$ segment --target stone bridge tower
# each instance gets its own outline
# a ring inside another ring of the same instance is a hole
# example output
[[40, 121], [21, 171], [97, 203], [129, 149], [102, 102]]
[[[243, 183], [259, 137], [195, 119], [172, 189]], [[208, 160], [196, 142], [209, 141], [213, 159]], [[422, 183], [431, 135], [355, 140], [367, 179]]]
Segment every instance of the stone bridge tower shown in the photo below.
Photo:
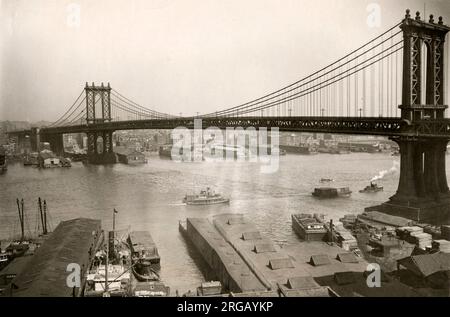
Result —
[[[95, 129], [88, 129], [87, 135], [88, 141], [88, 149], [87, 151], [89, 163], [99, 163], [103, 164], [108, 163], [116, 163], [116, 158], [113, 149], [112, 137], [113, 131], [105, 129], [102, 129], [102, 123], [111, 122], [111, 102], [110, 95], [111, 89], [110, 85], [104, 86], [103, 83], [99, 86], [95, 86], [94, 82], [90, 87], [87, 82], [85, 87], [86, 99], [86, 124], [89, 128], [90, 125], [96, 125]], [[98, 145], [100, 138], [102, 141], [102, 145], [100, 148]]]
[[[408, 9], [406, 15], [400, 26], [403, 32], [403, 77], [402, 92], [401, 117], [413, 125], [418, 121], [424, 122], [443, 119], [447, 107], [444, 103], [444, 47], [445, 37], [450, 28], [444, 25], [441, 16], [436, 22], [432, 14], [427, 22], [421, 19], [419, 11], [413, 19]], [[446, 147], [449, 140], [445, 138], [427, 138], [415, 136], [413, 132], [411, 136], [391, 138], [400, 146], [401, 164], [399, 184], [396, 194], [390, 198], [390, 201], [380, 206], [368, 208], [379, 210], [381, 206], [386, 212], [420, 221], [440, 221], [444, 218], [448, 219], [448, 213], [450, 209], [450, 195], [446, 177], [445, 164]], [[426, 78], [422, 78], [424, 74]]]

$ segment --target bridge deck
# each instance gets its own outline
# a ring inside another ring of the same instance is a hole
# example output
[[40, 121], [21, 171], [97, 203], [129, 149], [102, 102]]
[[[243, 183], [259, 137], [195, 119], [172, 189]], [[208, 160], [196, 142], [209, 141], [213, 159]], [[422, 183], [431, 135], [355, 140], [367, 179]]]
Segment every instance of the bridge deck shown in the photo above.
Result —
[[[369, 135], [427, 137], [450, 138], [450, 119], [434, 120], [422, 120], [409, 124], [400, 118], [363, 117], [361, 118], [349, 117], [292, 117], [209, 117], [201, 118], [201, 129], [216, 127], [221, 129], [241, 127], [245, 129], [251, 127], [256, 129], [267, 128], [277, 128], [282, 131], [328, 133], [343, 134], [358, 134]], [[89, 124], [44, 128], [40, 129], [40, 134], [53, 134], [76, 133], [100, 131], [132, 130], [137, 129], [173, 129], [179, 127], [184, 127], [190, 129], [194, 128], [195, 117], [184, 117], [180, 118], [139, 120], [103, 122]], [[8, 135], [24, 135], [32, 131], [11, 131]]]

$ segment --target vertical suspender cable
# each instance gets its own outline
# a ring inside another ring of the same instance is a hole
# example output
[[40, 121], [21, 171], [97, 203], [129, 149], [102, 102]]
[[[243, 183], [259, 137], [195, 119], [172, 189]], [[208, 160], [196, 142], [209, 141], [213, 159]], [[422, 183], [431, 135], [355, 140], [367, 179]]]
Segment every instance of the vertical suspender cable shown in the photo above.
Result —
[[363, 75], [362, 73], [363, 78], [362, 89], [362, 112], [363, 116], [365, 116], [366, 100], [366, 70], [364, 67], [363, 71]]

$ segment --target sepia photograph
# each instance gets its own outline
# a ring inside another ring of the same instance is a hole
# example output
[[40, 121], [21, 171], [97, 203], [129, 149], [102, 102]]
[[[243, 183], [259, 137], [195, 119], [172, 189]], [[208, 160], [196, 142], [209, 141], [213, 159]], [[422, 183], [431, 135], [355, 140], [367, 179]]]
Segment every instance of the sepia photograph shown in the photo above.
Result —
[[439, 0], [0, 0], [0, 302], [8, 302], [9, 297], [139, 297], [150, 303], [170, 301], [173, 312], [269, 312], [282, 308], [288, 297], [302, 298], [333, 297], [450, 297], [450, 124], [449, 97], [450, 63], [450, 0]]

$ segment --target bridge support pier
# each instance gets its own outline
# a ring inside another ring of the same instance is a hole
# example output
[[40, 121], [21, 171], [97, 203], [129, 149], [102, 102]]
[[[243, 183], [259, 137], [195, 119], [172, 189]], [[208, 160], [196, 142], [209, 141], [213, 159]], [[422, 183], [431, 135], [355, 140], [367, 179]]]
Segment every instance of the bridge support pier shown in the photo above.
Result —
[[40, 133], [39, 128], [31, 128], [31, 134], [29, 135], [30, 141], [31, 150], [34, 152], [38, 152], [40, 149], [40, 141], [41, 143], [40, 137]]
[[[97, 132], [91, 132], [87, 133], [88, 143], [88, 147], [87, 151], [88, 157], [88, 162], [92, 164], [112, 164], [116, 163], [116, 156], [113, 150], [113, 140], [112, 136], [113, 132], [109, 131], [99, 131]], [[101, 137], [103, 141], [102, 148], [99, 148], [97, 141]]]
[[395, 195], [391, 197], [389, 201], [379, 206], [366, 208], [367, 211], [375, 210], [384, 212], [389, 214], [403, 217], [417, 221], [421, 221], [433, 223], [441, 223], [450, 221], [450, 193], [447, 181], [445, 167], [445, 162], [446, 148], [448, 141], [447, 139], [434, 139], [418, 138], [401, 137], [392, 139], [400, 146], [401, 163], [399, 185]]
[[[403, 32], [403, 68], [402, 91], [401, 118], [412, 124], [421, 123], [431, 132], [433, 123], [445, 119], [445, 111], [448, 107], [444, 102], [444, 90], [445, 85], [444, 66], [445, 37], [450, 28], [444, 25], [440, 16], [438, 24], [435, 23], [431, 14], [429, 22], [422, 20], [418, 11], [415, 18], [411, 18], [409, 9], [405, 16], [400, 26]], [[414, 129], [411, 134], [393, 139], [400, 146], [401, 165], [399, 185], [396, 193], [389, 201], [379, 206], [367, 208], [369, 210], [377, 210], [419, 221], [439, 224], [450, 223], [450, 195], [446, 177], [445, 164], [445, 152], [449, 138], [432, 138], [420, 137], [420, 131]], [[423, 71], [425, 75], [426, 83], [422, 83]], [[422, 55], [422, 51], [426, 52], [426, 59]]]
[[42, 142], [48, 142], [50, 145], [51, 151], [60, 156], [64, 156], [64, 147], [63, 134], [53, 134], [45, 135], [47, 134], [42, 134], [39, 141]]

